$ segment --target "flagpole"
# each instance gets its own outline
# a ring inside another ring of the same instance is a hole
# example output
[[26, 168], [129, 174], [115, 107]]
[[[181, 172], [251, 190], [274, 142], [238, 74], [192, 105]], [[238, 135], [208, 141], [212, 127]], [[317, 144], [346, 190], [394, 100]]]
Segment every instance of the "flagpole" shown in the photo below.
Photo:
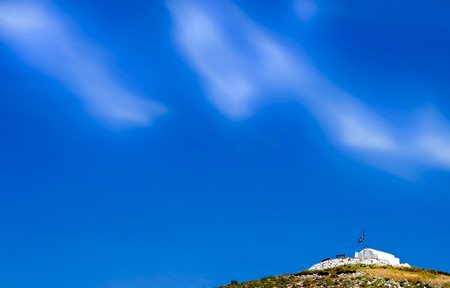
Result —
[[365, 240], [364, 229], [363, 232], [363, 251], [365, 248]]
[[359, 240], [358, 239], [358, 243], [364, 242], [363, 243], [363, 251], [365, 248], [364, 249], [365, 242], [364, 229], [362, 233], [362, 234]]

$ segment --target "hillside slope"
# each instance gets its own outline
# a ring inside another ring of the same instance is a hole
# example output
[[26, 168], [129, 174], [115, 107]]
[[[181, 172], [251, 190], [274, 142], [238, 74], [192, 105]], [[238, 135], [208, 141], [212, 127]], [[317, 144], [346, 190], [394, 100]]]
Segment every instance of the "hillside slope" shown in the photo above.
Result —
[[403, 267], [383, 266], [358, 264], [356, 265], [345, 265], [329, 269], [317, 270], [308, 270], [293, 274], [266, 277], [259, 280], [238, 283], [234, 281], [230, 284], [220, 287], [235, 288], [284, 288], [307, 287], [387, 287], [391, 288], [398, 287], [413, 287], [417, 288], [428, 287], [450, 287], [450, 273], [411, 267]]

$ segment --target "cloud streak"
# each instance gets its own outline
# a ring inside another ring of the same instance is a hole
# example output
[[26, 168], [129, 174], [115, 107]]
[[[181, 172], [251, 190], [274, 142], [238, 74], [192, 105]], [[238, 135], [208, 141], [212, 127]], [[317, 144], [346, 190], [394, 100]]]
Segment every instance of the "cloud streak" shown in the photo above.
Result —
[[[299, 45], [258, 25], [231, 3], [226, 1], [216, 1], [212, 4], [201, 0], [183, 1], [171, 0], [166, 3], [173, 17], [173, 33], [175, 45], [184, 56], [186, 61], [199, 76], [206, 96], [216, 108], [229, 118], [238, 121], [251, 117], [261, 108], [271, 103], [295, 100], [304, 105], [311, 112], [333, 144], [341, 151], [380, 169], [404, 178], [413, 179], [422, 171], [429, 169], [439, 169], [450, 170], [450, 124], [431, 104], [427, 106], [420, 112], [411, 112], [400, 117], [394, 113], [381, 115], [371, 108], [333, 83], [315, 67], [308, 56]], [[315, 13], [317, 8], [312, 1], [296, 1], [297, 9], [308, 9]]]
[[75, 95], [80, 99], [86, 110], [105, 126], [112, 129], [120, 130], [149, 125], [156, 118], [166, 113], [166, 108], [160, 104], [131, 91], [119, 83], [117, 73], [104, 61], [105, 53], [99, 49], [77, 31], [76, 26], [71, 19], [41, 2], [3, 1], [0, 5], [0, 39], [12, 49], [22, 60], [35, 69], [58, 80]]

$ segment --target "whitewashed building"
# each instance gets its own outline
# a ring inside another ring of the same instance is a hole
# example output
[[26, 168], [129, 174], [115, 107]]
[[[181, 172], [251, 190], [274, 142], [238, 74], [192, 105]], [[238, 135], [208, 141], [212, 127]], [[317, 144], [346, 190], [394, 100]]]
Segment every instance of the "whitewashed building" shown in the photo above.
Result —
[[355, 258], [362, 258], [360, 259], [367, 258], [378, 259], [387, 260], [391, 266], [396, 266], [400, 265], [400, 260], [393, 255], [388, 253], [368, 248], [364, 248], [361, 252], [355, 252]]

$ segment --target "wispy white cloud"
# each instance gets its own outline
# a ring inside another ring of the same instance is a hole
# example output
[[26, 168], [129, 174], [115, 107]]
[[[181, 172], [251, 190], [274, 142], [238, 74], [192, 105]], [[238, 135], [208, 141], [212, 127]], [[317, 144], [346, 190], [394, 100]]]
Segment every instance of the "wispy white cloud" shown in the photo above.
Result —
[[114, 68], [107, 64], [103, 51], [88, 40], [77, 30], [73, 21], [54, 9], [51, 5], [36, 1], [23, 1], [17, 0], [0, 2], [0, 40], [7, 44], [21, 59], [34, 68], [57, 79], [82, 101], [86, 110], [90, 113], [102, 124], [113, 129], [125, 129], [152, 124], [153, 119], [166, 113], [166, 108], [162, 105], [126, 88], [119, 82], [117, 73], [114, 73]]
[[[176, 46], [184, 55], [187, 62], [200, 77], [206, 96], [217, 109], [232, 120], [242, 120], [252, 116], [262, 107], [268, 104], [287, 100], [280, 95], [296, 95], [290, 97], [306, 106], [338, 149], [378, 168], [405, 178], [415, 177], [419, 171], [427, 169], [450, 169], [450, 126], [448, 121], [439, 115], [437, 109], [428, 109], [427, 116], [413, 112], [403, 116], [380, 114], [334, 84], [316, 68], [299, 45], [258, 25], [231, 3], [226, 1], [215, 1], [211, 3], [199, 0], [184, 1], [168, 0], [167, 5], [173, 16], [173, 34]], [[310, 9], [311, 14], [318, 9], [312, 1], [302, 1], [298, 0], [294, 9]], [[400, 117], [402, 121], [392, 121]]]

